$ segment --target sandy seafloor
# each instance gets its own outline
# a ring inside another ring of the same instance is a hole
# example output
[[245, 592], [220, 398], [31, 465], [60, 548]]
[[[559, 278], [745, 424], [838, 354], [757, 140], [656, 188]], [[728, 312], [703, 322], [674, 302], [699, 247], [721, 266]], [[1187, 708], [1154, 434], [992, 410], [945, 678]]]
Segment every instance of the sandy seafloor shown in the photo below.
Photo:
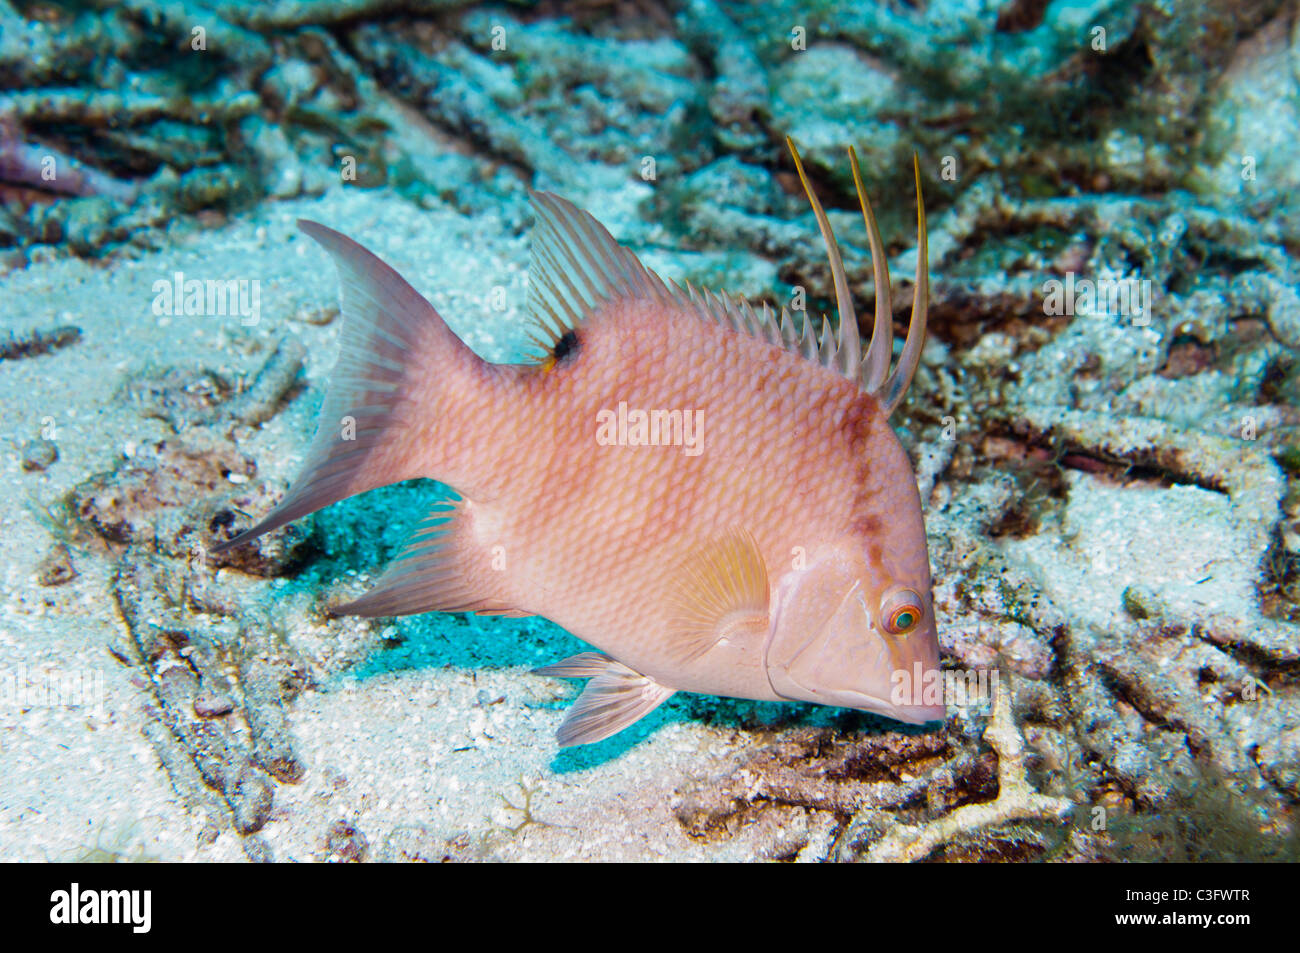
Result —
[[[205, 366], [234, 378], [261, 362], [250, 339], [273, 342], [286, 331], [305, 340], [309, 390], [263, 426], [243, 431], [241, 446], [260, 461], [266, 474], [287, 481], [295, 475], [335, 353], [340, 320], [322, 327], [290, 319], [336, 301], [336, 279], [326, 254], [294, 228], [299, 216], [335, 225], [360, 239], [405, 275], [479, 352], [501, 360], [516, 344], [528, 247], [489, 218], [421, 210], [383, 191], [333, 191], [323, 197], [272, 204], [216, 228], [188, 227], [158, 252], [101, 265], [66, 258], [10, 272], [0, 284], [0, 312], [26, 314], [32, 325], [76, 323], [85, 334], [76, 347], [5, 365], [0, 380], [7, 434], [37, 431], [52, 416], [59, 458], [46, 472], [25, 472], [15, 447], [3, 455], [3, 601], [0, 605], [0, 671], [30, 673], [103, 673], [103, 707], [0, 707], [0, 857], [30, 861], [78, 859], [97, 848], [127, 857], [166, 860], [243, 860], [239, 836], [229, 830], [202, 844], [202, 821], [186, 811], [141, 729], [148, 699], [137, 676], [107, 651], [124, 624], [111, 594], [110, 556], [74, 553], [77, 578], [58, 587], [40, 587], [33, 577], [51, 538], [27, 501], [50, 501], [96, 471], [108, 470], [143, 441], [172, 437], [166, 424], [134, 414], [119, 398], [125, 383], [150, 366]], [[300, 784], [277, 785], [274, 812], [261, 834], [277, 860], [327, 859], [326, 830], [342, 819], [364, 833], [370, 858], [439, 857], [443, 841], [465, 833], [466, 855], [512, 859], [744, 859], [755, 854], [743, 835], [723, 844], [693, 842], [671, 813], [674, 789], [718, 769], [753, 740], [731, 726], [707, 727], [678, 699], [597, 749], [559, 752], [553, 735], [580, 683], [541, 678], [526, 669], [577, 652], [579, 642], [541, 621], [427, 616], [402, 622], [417, 634], [401, 650], [376, 655], [300, 697], [292, 706], [292, 730], [308, 772]], [[261, 279], [261, 319], [256, 327], [242, 327], [239, 316], [154, 316], [152, 284], [177, 272]], [[511, 288], [509, 309], [494, 314], [480, 289]], [[511, 835], [525, 817], [504, 802], [523, 805], [521, 785], [531, 789], [533, 824]], [[478, 640], [486, 664], [464, 663], [467, 640]], [[812, 822], [823, 850], [829, 822]]]

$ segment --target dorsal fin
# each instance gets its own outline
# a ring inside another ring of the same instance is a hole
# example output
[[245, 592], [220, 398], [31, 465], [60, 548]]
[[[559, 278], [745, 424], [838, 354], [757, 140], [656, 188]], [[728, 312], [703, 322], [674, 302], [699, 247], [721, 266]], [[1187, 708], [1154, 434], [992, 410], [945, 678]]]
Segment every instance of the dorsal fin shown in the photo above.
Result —
[[[826, 248], [834, 285], [839, 316], [839, 338], [831, 338], [823, 331], [819, 361], [825, 366], [855, 380], [861, 347], [856, 315], [847, 283], [847, 278], [837, 244], [827, 216], [810, 184], [793, 141], [787, 135], [787, 143], [792, 155], [798, 176], [811, 206]], [[845, 372], [842, 368], [852, 368], [851, 372]]]
[[547, 357], [566, 333], [575, 332], [603, 302], [622, 298], [658, 301], [755, 338], [779, 345], [785, 341], [781, 322], [789, 318], [783, 309], [780, 320], [767, 305], [758, 313], [743, 299], [665, 280], [643, 264], [631, 250], [619, 244], [595, 218], [559, 196], [544, 192], [531, 192], [536, 219], [529, 279], [529, 318], [534, 327], [530, 338]]
[[530, 192], [537, 219], [530, 273], [529, 316], [536, 329], [531, 336], [543, 360], [555, 357], [558, 343], [577, 330], [605, 302], [618, 299], [642, 299], [663, 303], [804, 357], [858, 383], [865, 391], [882, 396], [888, 412], [898, 405], [919, 359], [925, 324], [925, 243], [924, 214], [919, 195], [919, 166], [917, 173], [919, 217], [918, 290], [904, 353], [893, 375], [886, 380], [892, 349], [888, 278], [882, 243], [863, 189], [855, 155], [850, 156], [874, 255], [877, 301], [872, 341], [864, 356], [844, 269], [828, 220], [807, 179], [793, 141], [787, 140], [828, 251], [840, 319], [835, 329], [823, 317], [822, 332], [806, 313], [801, 327], [784, 307], [778, 317], [767, 305], [757, 312], [743, 299], [665, 280], [641, 263], [633, 251], [619, 244], [593, 216], [552, 193]]
[[531, 196], [537, 223], [533, 238], [529, 283], [529, 315], [537, 330], [532, 339], [549, 354], [565, 334], [576, 331], [602, 302], [620, 298], [646, 298], [664, 300], [671, 296], [663, 281], [641, 263], [634, 253], [619, 244], [594, 217], [552, 193], [532, 192]]
[[875, 318], [871, 337], [866, 354], [862, 357], [861, 373], [863, 386], [870, 393], [876, 393], [887, 375], [892, 357], [893, 332], [890, 278], [882, 240], [863, 183], [855, 149], [850, 145], [849, 151], [852, 174], [870, 244], [875, 292]]
[[914, 173], [916, 185], [918, 212], [918, 240], [913, 305], [909, 326], [902, 353], [892, 375], [882, 384], [883, 403], [886, 413], [891, 413], [902, 400], [919, 364], [926, 334], [929, 286], [928, 281], [928, 246], [926, 221], [919, 170], [919, 158], [914, 153]]
[[886, 416], [892, 413], [902, 399], [919, 363], [925, 337], [928, 290], [927, 234], [919, 170], [919, 157], [913, 156], [918, 208], [917, 265], [912, 315], [902, 354], [893, 372], [889, 374], [893, 343], [892, 315], [888, 269], [882, 240], [864, 188], [855, 150], [849, 149], [853, 177], [870, 243], [876, 296], [876, 305], [872, 336], [866, 352], [862, 355], [854, 311], [841, 257], [827, 217], [810, 184], [793, 141], [786, 137], [802, 185], [812, 208], [824, 242], [835, 288], [840, 320], [838, 337], [830, 338], [824, 325], [819, 342], [806, 320], [800, 348], [803, 355], [858, 383], [863, 391], [878, 397]]

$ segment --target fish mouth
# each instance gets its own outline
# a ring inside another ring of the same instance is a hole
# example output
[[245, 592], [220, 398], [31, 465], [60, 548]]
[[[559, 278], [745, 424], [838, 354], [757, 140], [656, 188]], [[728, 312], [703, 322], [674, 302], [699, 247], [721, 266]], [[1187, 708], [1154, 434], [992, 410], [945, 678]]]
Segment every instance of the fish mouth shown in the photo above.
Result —
[[906, 723], [919, 725], [946, 719], [947, 715], [947, 708], [944, 704], [928, 705], [899, 706], [872, 698], [871, 702], [879, 707], [872, 707], [860, 706], [867, 710]]
[[791, 701], [812, 701], [818, 704], [864, 711], [905, 723], [918, 725], [944, 720], [947, 715], [946, 705], [940, 704], [923, 704], [901, 705], [867, 693], [850, 689], [824, 689], [810, 688], [799, 683], [787, 673], [770, 673], [777, 676], [771, 679], [775, 692]]

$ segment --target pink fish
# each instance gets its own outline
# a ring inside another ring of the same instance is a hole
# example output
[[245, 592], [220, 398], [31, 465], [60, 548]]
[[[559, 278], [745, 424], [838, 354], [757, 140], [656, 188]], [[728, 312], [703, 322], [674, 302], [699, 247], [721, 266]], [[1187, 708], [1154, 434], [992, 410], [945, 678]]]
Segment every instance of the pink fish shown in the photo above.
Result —
[[911, 324], [892, 375], [892, 315], [883, 247], [852, 150], [850, 156], [874, 260], [876, 307], [872, 339], [864, 354], [837, 244], [791, 143], [795, 162], [827, 248], [840, 317], [838, 330], [751, 307], [730, 297], [662, 281], [588, 214], [553, 194], [533, 193], [537, 221], [528, 300], [541, 351], [532, 364], [485, 363], [456, 337], [435, 310], [389, 266], [345, 236], [312, 221], [299, 225], [335, 259], [342, 283], [343, 345], [303, 472], [285, 499], [262, 522], [221, 546], [232, 547], [346, 497], [412, 477], [435, 478], [453, 487], [462, 499], [437, 503], [373, 591], [334, 611], [369, 616], [462, 611], [545, 616], [597, 648], [536, 670], [540, 674], [590, 679], [557, 733], [561, 746], [599, 741], [634, 723], [677, 691], [844, 706], [916, 724], [944, 717], [945, 708], [908, 690], [937, 675], [938, 651], [926, 538], [915, 477], [906, 454], [887, 422], [912, 380], [923, 345], [928, 287], [925, 220], [918, 171], [918, 258]]

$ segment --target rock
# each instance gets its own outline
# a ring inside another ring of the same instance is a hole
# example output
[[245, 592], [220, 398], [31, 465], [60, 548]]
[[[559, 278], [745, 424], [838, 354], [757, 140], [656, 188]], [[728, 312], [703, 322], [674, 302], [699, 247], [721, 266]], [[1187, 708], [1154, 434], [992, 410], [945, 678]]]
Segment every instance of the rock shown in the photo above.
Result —
[[206, 718], [218, 717], [233, 711], [233, 701], [225, 695], [214, 693], [204, 690], [197, 695], [193, 704], [193, 708], [196, 715]]
[[35, 471], [44, 471], [58, 459], [58, 452], [57, 447], [53, 441], [42, 439], [32, 439], [24, 442], [21, 448], [21, 463], [23, 470], [30, 472]]
[[70, 581], [78, 575], [71, 561], [71, 555], [67, 546], [61, 543], [54, 546], [42, 559], [37, 568], [37, 580], [40, 585], [48, 587], [61, 585]]
[[1293, 12], [1284, 9], [1277, 18], [1241, 44], [1210, 95], [1211, 104], [1204, 121], [1211, 154], [1218, 158], [1198, 169], [1192, 181], [1197, 191], [1206, 196], [1238, 198], [1272, 205], [1281, 204], [1294, 208], [1294, 197], [1300, 189], [1300, 168], [1294, 160], [1294, 144], [1300, 137], [1300, 107], [1294, 93], [1294, 65], [1297, 54]]
[[340, 820], [332, 825], [327, 834], [325, 846], [328, 860], [339, 862], [360, 862], [365, 860], [369, 847], [368, 840], [361, 831], [348, 821]]
[[[788, 132], [812, 166], [817, 166], [837, 181], [843, 190], [852, 196], [854, 188], [846, 151], [848, 146], [855, 145], [864, 174], [877, 182], [882, 175], [901, 188], [910, 182], [912, 140], [906, 137], [892, 117], [909, 110], [920, 111], [915, 96], [892, 68], [847, 45], [823, 43], [791, 57], [772, 74], [772, 117], [774, 127]], [[880, 185], [869, 185], [873, 195], [879, 194]]]
[[140, 445], [131, 458], [124, 460], [116, 470], [95, 475], [75, 487], [72, 494], [73, 511], [78, 518], [88, 523], [103, 537], [113, 542], [151, 541], [156, 523], [165, 510], [188, 506], [195, 498], [230, 492], [229, 475], [236, 474], [251, 478], [256, 474], [256, 465], [231, 443], [220, 438], [196, 438], [187, 440], [169, 439]]
[[243, 834], [255, 833], [264, 826], [269, 816], [273, 802], [273, 786], [269, 778], [257, 768], [247, 767], [241, 775], [231, 798], [236, 829]]

